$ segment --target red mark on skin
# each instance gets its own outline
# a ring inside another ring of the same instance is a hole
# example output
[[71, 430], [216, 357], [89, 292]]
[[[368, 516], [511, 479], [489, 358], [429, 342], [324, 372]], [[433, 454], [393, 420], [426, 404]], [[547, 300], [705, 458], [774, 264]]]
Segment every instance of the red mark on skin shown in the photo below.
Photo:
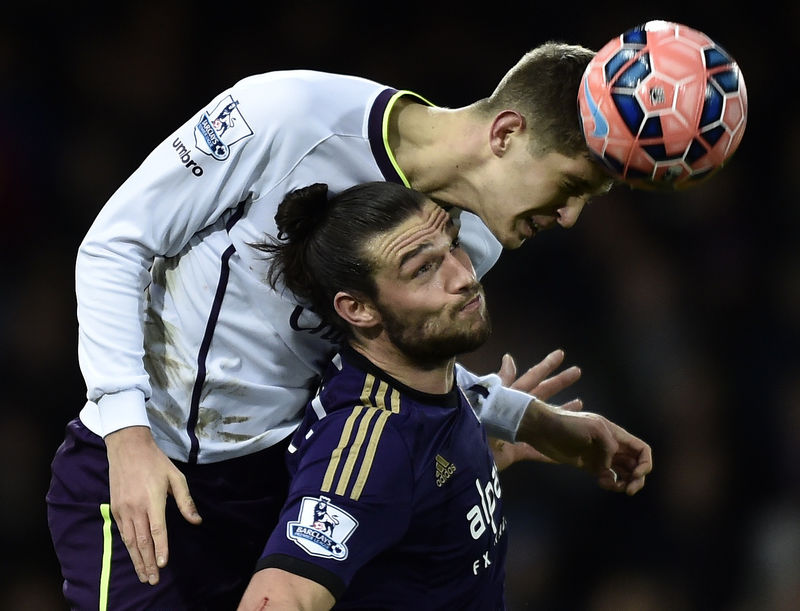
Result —
[[269, 603], [269, 599], [264, 597], [263, 601], [256, 611], [264, 611]]

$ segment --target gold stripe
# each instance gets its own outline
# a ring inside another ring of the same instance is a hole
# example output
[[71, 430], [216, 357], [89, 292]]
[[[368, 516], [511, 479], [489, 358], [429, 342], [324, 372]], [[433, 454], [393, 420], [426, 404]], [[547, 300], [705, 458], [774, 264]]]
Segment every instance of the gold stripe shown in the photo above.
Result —
[[389, 117], [391, 110], [397, 101], [402, 97], [408, 95], [415, 97], [422, 101], [429, 106], [434, 106], [433, 104], [421, 96], [413, 92], [404, 90], [394, 94], [388, 103], [384, 113], [382, 124], [382, 133], [385, 149], [390, 161], [406, 187], [411, 187], [410, 181], [407, 178], [398, 164], [389, 145], [388, 130]]
[[360, 397], [360, 404], [368, 407], [373, 405], [370, 400], [370, 396], [374, 387], [376, 379], [372, 374], [366, 374], [365, 382]]
[[342, 431], [339, 443], [332, 453], [323, 481], [321, 488], [321, 492], [330, 492], [336, 472], [344, 450], [349, 443], [350, 437], [355, 423], [365, 406], [370, 406], [369, 398], [376, 379], [371, 374], [367, 374], [360, 398], [361, 405], [356, 405], [348, 418]]
[[334, 476], [336, 472], [343, 450], [347, 446], [354, 423], [363, 409], [363, 406], [359, 405], [354, 407], [353, 411], [346, 421], [337, 447], [332, 453], [330, 461], [325, 474], [321, 488], [321, 492], [329, 492], [331, 488]]
[[436, 458], [436, 462], [445, 467], [449, 465], [448, 461], [439, 455], [437, 454]]
[[[369, 407], [362, 418], [355, 438], [349, 450], [347, 459], [341, 473], [338, 484], [335, 491], [337, 495], [344, 495], [352, 474], [353, 468], [361, 449], [372, 419], [380, 411], [379, 408]], [[369, 442], [372, 443], [374, 433]]]
[[386, 392], [388, 388], [388, 384], [384, 381], [381, 381], [376, 392], [374, 406], [381, 409], [386, 409]]
[[100, 586], [99, 611], [106, 611], [108, 604], [108, 597], [110, 582], [111, 560], [112, 548], [111, 521], [110, 506], [107, 502], [100, 505], [100, 512], [103, 519], [103, 524], [102, 528], [103, 536], [103, 549], [101, 567]]
[[350, 496], [354, 500], [358, 500], [362, 492], [372, 466], [377, 446], [385, 424], [392, 412], [383, 410], [379, 415], [377, 419], [370, 438], [361, 467], [358, 474]]
[[390, 395], [390, 405], [392, 413], [399, 413], [400, 409], [400, 394], [396, 389], [392, 388]]

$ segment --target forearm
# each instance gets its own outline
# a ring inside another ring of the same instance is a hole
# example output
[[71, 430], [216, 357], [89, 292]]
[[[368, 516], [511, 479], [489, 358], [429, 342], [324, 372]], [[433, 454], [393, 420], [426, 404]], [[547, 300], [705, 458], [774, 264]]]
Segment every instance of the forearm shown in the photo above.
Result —
[[[80, 367], [87, 386], [87, 398], [99, 405], [101, 415], [102, 435], [126, 426], [133, 426], [147, 423], [144, 407], [145, 398], [150, 392], [149, 380], [143, 364], [143, 325], [141, 313], [144, 309], [144, 289], [149, 280], [145, 253], [133, 245], [118, 249], [112, 243], [102, 244], [97, 234], [103, 226], [103, 221], [99, 220], [84, 240], [78, 253], [76, 264], [76, 291], [78, 324], [78, 354]], [[106, 423], [104, 414], [114, 412], [120, 415], [119, 421], [114, 421], [114, 414]]]
[[335, 600], [328, 590], [319, 584], [303, 577], [275, 568], [268, 568], [255, 572], [238, 607], [238, 611], [327, 611], [332, 608]]
[[535, 397], [528, 396], [530, 400], [522, 414], [517, 432], [516, 440], [524, 442], [536, 448], [542, 449], [547, 446], [553, 433], [553, 426], [559, 416], [563, 411]]

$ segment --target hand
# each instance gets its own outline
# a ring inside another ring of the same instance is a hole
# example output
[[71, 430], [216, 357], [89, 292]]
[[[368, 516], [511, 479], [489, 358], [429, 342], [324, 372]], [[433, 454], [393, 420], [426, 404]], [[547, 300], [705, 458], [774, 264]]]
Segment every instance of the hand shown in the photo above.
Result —
[[[514, 358], [509, 353], [503, 356], [498, 374], [504, 385], [533, 395], [544, 401], [573, 384], [581, 378], [581, 370], [576, 366], [572, 366], [556, 375], [548, 378], [563, 362], [565, 356], [564, 351], [559, 349], [550, 353], [538, 364], [530, 368], [518, 379]], [[497, 467], [501, 471], [515, 462], [526, 460], [554, 463], [553, 459], [543, 454], [527, 443], [523, 442], [511, 443], [490, 437], [489, 442]], [[580, 411], [583, 407], [581, 399], [576, 398], [560, 406], [561, 410]]]
[[[565, 355], [564, 350], [558, 349], [550, 353], [539, 363], [528, 369], [524, 374], [517, 378], [517, 369], [513, 358], [509, 353], [503, 356], [498, 374], [505, 386], [531, 394], [544, 401], [548, 399], [578, 381], [581, 376], [581, 370], [576, 366], [572, 366], [557, 374], [548, 378], [563, 362]], [[575, 411], [581, 410], [582, 405], [580, 399], [575, 399], [561, 407]]]
[[185, 477], [155, 443], [149, 428], [142, 426], [135, 426], [116, 431], [105, 437], [108, 458], [111, 511], [141, 582], [155, 585], [159, 580], [159, 568], [166, 566], [168, 559], [168, 547], [165, 514], [166, 497], [168, 493], [172, 494], [183, 517], [192, 524], [199, 524], [202, 520], [190, 495]]
[[570, 464], [588, 472], [596, 477], [599, 485], [604, 489], [635, 494], [644, 486], [646, 475], [652, 471], [652, 453], [649, 445], [598, 414], [568, 411], [534, 400], [523, 418], [520, 429], [520, 434], [544, 454], [559, 463]]
[[554, 463], [555, 461], [541, 453], [525, 442], [519, 442], [513, 443], [500, 439], [489, 437], [488, 442], [493, 455], [494, 461], [499, 471], [503, 470], [514, 463], [525, 460], [529, 460]]

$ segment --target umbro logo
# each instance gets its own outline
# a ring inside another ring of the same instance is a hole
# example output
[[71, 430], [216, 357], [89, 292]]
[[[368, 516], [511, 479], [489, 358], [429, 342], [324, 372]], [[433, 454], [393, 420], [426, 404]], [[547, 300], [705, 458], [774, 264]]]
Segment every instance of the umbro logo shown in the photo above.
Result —
[[438, 487], [443, 486], [456, 470], [456, 466], [449, 462], [440, 455], [437, 454], [435, 459], [436, 463], [436, 483]]

